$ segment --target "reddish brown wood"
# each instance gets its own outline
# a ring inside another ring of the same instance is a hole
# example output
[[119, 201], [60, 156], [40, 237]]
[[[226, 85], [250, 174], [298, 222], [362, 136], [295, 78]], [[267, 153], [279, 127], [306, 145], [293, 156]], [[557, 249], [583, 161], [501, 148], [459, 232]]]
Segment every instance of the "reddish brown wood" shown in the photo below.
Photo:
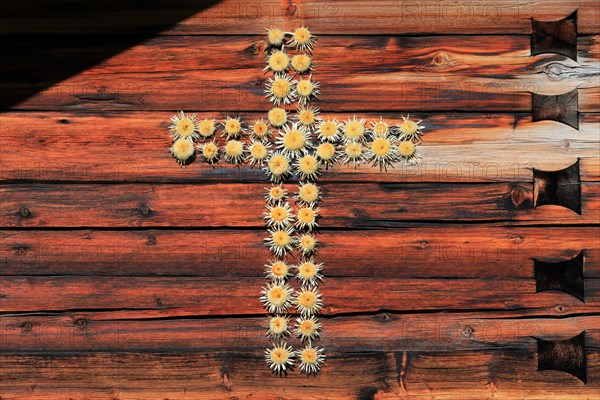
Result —
[[[324, 231], [318, 235], [322, 246], [318, 256], [324, 265], [326, 275], [344, 277], [405, 277], [534, 278], [534, 259], [547, 262], [554, 262], [570, 259], [584, 250], [584, 274], [585, 278], [600, 277], [600, 240], [594, 227], [502, 227], [486, 224], [482, 225], [427, 226], [417, 225], [390, 230], [346, 231]], [[264, 231], [141, 230], [115, 231], [78, 230], [72, 231], [24, 231], [0, 231], [0, 275], [168, 275], [172, 276], [187, 275], [210, 278], [261, 277], [268, 254], [261, 242], [265, 235]]]
[[[188, 397], [196, 399], [225, 399], [250, 397], [292, 399], [322, 399], [325, 392], [330, 399], [395, 399], [404, 397], [414, 399], [479, 399], [492, 396], [505, 399], [520, 399], [533, 396], [552, 396], [561, 400], [586, 399], [594, 396], [599, 387], [600, 357], [597, 351], [591, 349], [587, 354], [591, 377], [587, 385], [570, 375], [556, 371], [536, 371], [535, 346], [526, 350], [517, 351], [503, 350], [474, 352], [454, 351], [439, 353], [417, 352], [377, 353], [330, 353], [322, 373], [309, 380], [298, 373], [291, 373], [284, 380], [273, 377], [266, 368], [258, 368], [262, 356], [257, 353], [201, 353], [197, 352], [177, 353], [96, 353], [37, 355], [26, 354], [2, 355], [0, 361], [3, 379], [0, 383], [0, 394], [7, 399], [55, 399], [67, 393], [71, 398], [120, 399], [135, 398], [156, 399]], [[520, 378], [517, 386], [514, 381], [515, 376]]]
[[[244, 168], [237, 169], [221, 162], [214, 168], [205, 163], [197, 162], [184, 169], [179, 169], [167, 150], [170, 144], [167, 129], [170, 112], [145, 112], [104, 114], [43, 112], [29, 113], [18, 112], [1, 114], [2, 128], [0, 132], [0, 180], [71, 181], [106, 181], [111, 182], [134, 181], [184, 181], [188, 182], [225, 181], [265, 181], [264, 173]], [[532, 122], [529, 114], [434, 114], [416, 113], [413, 118], [423, 119], [426, 127], [423, 145], [419, 149], [425, 158], [418, 167], [400, 165], [384, 174], [377, 169], [365, 166], [358, 169], [340, 166], [323, 176], [323, 181], [454, 182], [532, 182], [531, 167], [543, 170], [557, 170], [567, 167], [580, 158], [581, 181], [598, 181], [600, 177], [600, 162], [597, 156], [597, 139], [600, 122], [600, 114], [580, 114], [579, 131], [559, 123], [548, 121]], [[381, 113], [392, 124], [401, 120], [399, 113]], [[243, 114], [242, 118], [249, 124], [263, 114]], [[225, 118], [226, 113], [201, 113], [199, 117]], [[347, 120], [352, 114], [325, 113], [341, 120]], [[379, 113], [361, 114], [370, 120], [379, 118]], [[130, 133], [139, 131], [143, 127], [143, 139]]]
[[[46, 352], [54, 353], [91, 351], [100, 352], [155, 352], [167, 349], [171, 352], [245, 352], [258, 353], [271, 343], [265, 336], [266, 317], [232, 318], [226, 316], [201, 319], [179, 318], [166, 320], [137, 318], [135, 313], [109, 312], [82, 312], [40, 316], [36, 315], [5, 316], [0, 319], [0, 330], [7, 353]], [[536, 343], [536, 338], [552, 341], [569, 339], [586, 329], [586, 347], [595, 348], [600, 344], [600, 316], [589, 316], [562, 318], [535, 318], [524, 313], [518, 319], [505, 316], [511, 312], [480, 312], [416, 314], [395, 314], [388, 312], [372, 315], [320, 318], [323, 328], [319, 344], [331, 352], [374, 352], [397, 351], [482, 351], [506, 348], [515, 351], [529, 350]], [[299, 340], [290, 337], [290, 344], [300, 346]]]
[[[333, 3], [325, 0], [311, 0], [276, 2], [250, 2], [242, 3], [232, 0], [199, 4], [192, 0], [181, 0], [174, 4], [151, 3], [142, 10], [136, 5], [124, 4], [120, 7], [111, 7], [103, 10], [102, 17], [111, 19], [115, 26], [112, 34], [136, 34], [145, 27], [164, 20], [168, 16], [186, 11], [186, 16], [192, 15], [163, 33], [167, 34], [263, 34], [266, 26], [275, 26], [290, 30], [305, 23], [318, 34], [422, 34], [433, 33], [448, 34], [457, 33], [464, 34], [531, 33], [531, 18], [543, 21], [561, 20], [578, 9], [578, 34], [600, 34], [599, 14], [596, 2], [592, 0], [564, 1], [552, 0], [541, 2], [515, 2], [510, 0], [440, 3], [434, 0], [404, 1], [400, 3], [394, 0], [378, 1], [376, 5], [354, 0]], [[7, 11], [1, 20], [2, 33], [7, 31], [12, 33], [41, 34], [55, 33], [76, 35], [82, 32], [105, 34], [103, 20], [73, 7], [69, 2], [62, 2], [66, 12], [56, 15], [48, 16], [45, 24], [41, 25], [24, 18], [15, 18], [15, 14], [24, 15], [18, 4], [7, 6]], [[205, 4], [213, 6], [196, 13]]]
[[[130, 312], [137, 316], [155, 317], [220, 315], [239, 314], [265, 314], [257, 294], [266, 282], [260, 278], [233, 278], [220, 280], [190, 277], [104, 277], [100, 280], [93, 277], [68, 276], [52, 277], [16, 277], [8, 276], [2, 278], [3, 284], [0, 290], [0, 311], [7, 313], [33, 312], [39, 310], [57, 311], [80, 310], [110, 310]], [[537, 292], [535, 279], [493, 279], [493, 286], [487, 279], [399, 278], [340, 278], [329, 277], [320, 287], [324, 295], [324, 315], [334, 315], [342, 313], [372, 312], [380, 310], [409, 311], [447, 310], [452, 311], [481, 310], [513, 310], [512, 316], [525, 311], [531, 315], [557, 315], [594, 312], [600, 303], [600, 279], [585, 279], [585, 303], [570, 295], [559, 292]]]
[[[5, 227], [177, 227], [239, 227], [263, 227], [265, 184], [207, 184], [203, 185], [133, 184], [122, 185], [104, 184], [15, 184], [0, 188], [4, 206], [0, 213], [0, 224]], [[352, 227], [356, 228], [396, 226], [404, 222], [469, 221], [487, 221], [524, 224], [575, 224], [596, 222], [600, 206], [599, 187], [594, 184], [582, 184], [581, 189], [582, 215], [562, 206], [546, 205], [533, 208], [533, 185], [519, 184], [446, 185], [432, 184], [373, 184], [338, 183], [320, 185], [327, 200], [321, 206], [321, 227]], [[290, 186], [290, 190], [298, 190], [295, 186]]]
[[[422, 110], [427, 111], [464, 110], [527, 112], [532, 110], [532, 92], [544, 95], [558, 95], [574, 89], [596, 88], [598, 72], [594, 57], [583, 57], [580, 66], [562, 56], [547, 54], [530, 57], [530, 36], [436, 37], [402, 38], [381, 36], [361, 37], [323, 37], [314, 53], [316, 71], [314, 78], [322, 83], [319, 107], [328, 111]], [[233, 109], [239, 111], [268, 110], [269, 104], [264, 95], [265, 75], [263, 71], [265, 56], [263, 37], [253, 36], [230, 38], [219, 36], [195, 36], [191, 37], [159, 37], [128, 50], [116, 57], [59, 83], [16, 105], [14, 109], [75, 111], [80, 110], [172, 110], [181, 109], [199, 111]], [[44, 82], [32, 82], [31, 86], [6, 89], [19, 90], [45, 89]], [[587, 41], [581, 44], [581, 52], [590, 52]], [[580, 102], [586, 103], [585, 95]]]

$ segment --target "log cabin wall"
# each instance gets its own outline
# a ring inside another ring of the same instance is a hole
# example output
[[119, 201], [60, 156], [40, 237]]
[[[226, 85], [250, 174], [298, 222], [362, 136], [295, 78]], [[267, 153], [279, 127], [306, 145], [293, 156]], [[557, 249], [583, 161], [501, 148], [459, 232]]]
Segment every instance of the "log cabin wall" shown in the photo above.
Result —
[[[3, 92], [0, 139], [0, 399], [499, 399], [589, 399], [600, 391], [600, 186], [600, 17], [597, 1], [340, 1], [255, 1], [93, 2], [63, 0], [50, 7], [36, 0], [6, 4], [0, 25], [8, 56], [1, 67]], [[220, 118], [239, 113], [247, 121], [263, 115], [270, 106], [263, 96], [264, 28], [274, 26], [289, 30], [304, 24], [320, 37], [313, 55], [322, 87], [321, 113], [343, 119], [356, 114], [397, 120], [406, 112], [426, 122], [422, 164], [379, 173], [379, 169], [342, 167], [324, 174], [320, 259], [325, 263], [323, 337], [328, 359], [319, 375], [308, 378], [297, 372], [280, 379], [272, 375], [261, 358], [269, 342], [264, 335], [264, 311], [258, 300], [267, 252], [262, 243], [265, 232], [262, 222], [264, 175], [256, 170], [196, 163], [181, 170], [169, 155], [168, 119], [178, 108]]]

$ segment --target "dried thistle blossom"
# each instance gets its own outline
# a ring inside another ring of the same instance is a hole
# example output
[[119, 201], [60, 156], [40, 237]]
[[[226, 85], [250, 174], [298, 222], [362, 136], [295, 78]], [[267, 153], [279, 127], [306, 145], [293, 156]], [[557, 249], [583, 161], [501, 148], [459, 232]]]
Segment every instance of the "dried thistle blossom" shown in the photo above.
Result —
[[290, 288], [288, 284], [284, 284], [275, 282], [272, 282], [262, 289], [260, 300], [269, 313], [283, 313], [291, 306], [293, 289]]

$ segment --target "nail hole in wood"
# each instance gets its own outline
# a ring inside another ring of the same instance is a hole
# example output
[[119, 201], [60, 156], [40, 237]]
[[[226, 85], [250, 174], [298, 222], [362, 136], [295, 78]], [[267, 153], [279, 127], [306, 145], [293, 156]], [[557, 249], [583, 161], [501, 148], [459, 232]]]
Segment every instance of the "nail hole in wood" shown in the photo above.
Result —
[[562, 341], [548, 341], [536, 338], [537, 342], [538, 358], [538, 371], [549, 370], [554, 370], [568, 373], [576, 377], [586, 384], [587, 382], [586, 358], [585, 349], [585, 330], [578, 335], [570, 339]]
[[[584, 255], [583, 251], [576, 256], [568, 260], [553, 262], [534, 260], [534, 265], [536, 284], [536, 292], [555, 290], [567, 293], [577, 298], [583, 302], [584, 300]], [[557, 306], [557, 311], [560, 311]]]
[[546, 53], [553, 53], [563, 55], [577, 61], [577, 10], [570, 15], [563, 19], [555, 21], [539, 21], [532, 18], [531, 51], [531, 55], [536, 55]]
[[581, 214], [581, 196], [580, 173], [579, 161], [564, 169], [556, 171], [541, 171], [533, 168], [534, 188], [534, 207], [538, 207], [544, 205], [559, 205]]

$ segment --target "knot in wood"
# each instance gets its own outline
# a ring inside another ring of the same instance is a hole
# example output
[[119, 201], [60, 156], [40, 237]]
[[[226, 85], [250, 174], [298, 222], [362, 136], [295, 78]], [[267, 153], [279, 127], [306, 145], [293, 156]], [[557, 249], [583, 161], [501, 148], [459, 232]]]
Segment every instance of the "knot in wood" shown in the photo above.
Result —
[[20, 207], [19, 214], [23, 217], [28, 217], [32, 214], [31, 213], [30, 209], [26, 207], [22, 207], [21, 209]]

